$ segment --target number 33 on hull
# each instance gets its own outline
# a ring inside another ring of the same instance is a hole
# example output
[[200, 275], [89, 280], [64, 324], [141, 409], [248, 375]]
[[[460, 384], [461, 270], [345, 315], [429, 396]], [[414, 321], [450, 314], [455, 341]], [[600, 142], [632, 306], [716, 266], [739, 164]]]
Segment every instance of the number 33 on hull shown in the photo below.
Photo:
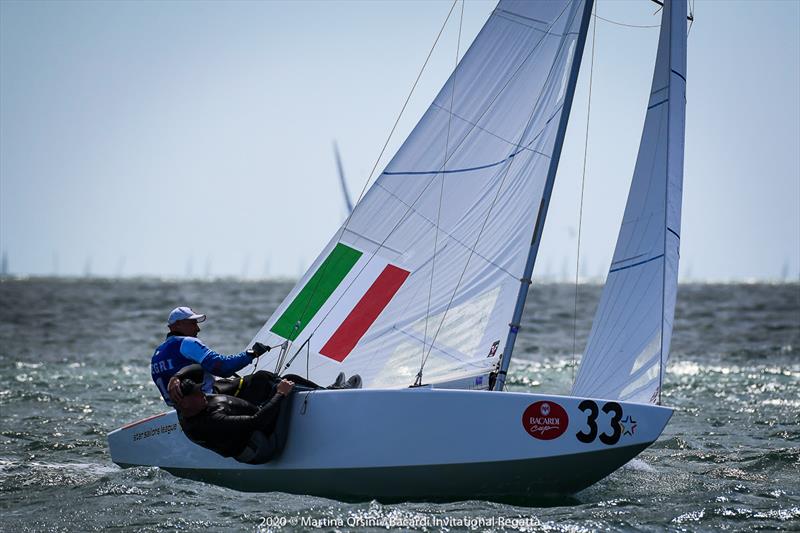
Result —
[[656, 440], [671, 417], [672, 410], [658, 405], [523, 393], [433, 389], [427, 387], [401, 390], [316, 391], [295, 396], [286, 448], [278, 459], [265, 465], [247, 465], [221, 457], [188, 441], [177, 425], [174, 431], [157, 431], [162, 427], [173, 427], [174, 412], [115, 431], [109, 438], [115, 462], [125, 466], [150, 465], [154, 455], [160, 455], [160, 467], [177, 475], [248, 491], [278, 491], [356, 500], [377, 499], [381, 501], [482, 499], [515, 501], [552, 495], [572, 494], [600, 480], [630, 460]]

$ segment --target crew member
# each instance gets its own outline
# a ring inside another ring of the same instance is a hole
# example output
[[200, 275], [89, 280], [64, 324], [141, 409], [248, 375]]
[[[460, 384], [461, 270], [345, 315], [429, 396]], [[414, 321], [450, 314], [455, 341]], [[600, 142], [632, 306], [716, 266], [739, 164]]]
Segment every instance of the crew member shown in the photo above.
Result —
[[[280, 378], [276, 374], [261, 370], [243, 377], [231, 377], [239, 370], [250, 364], [253, 359], [266, 353], [270, 348], [258, 342], [254, 343], [252, 348], [235, 355], [221, 355], [209, 348], [196, 337], [200, 330], [198, 323], [206, 320], [206, 315], [195, 313], [190, 307], [177, 307], [170, 313], [168, 321], [169, 332], [165, 341], [156, 349], [151, 362], [151, 376], [168, 406], [175, 406], [172, 396], [180, 394], [180, 390], [173, 392], [166, 390], [171, 378], [182, 369], [190, 365], [199, 364], [205, 372], [196, 381], [201, 384], [202, 391], [207, 394], [224, 394], [238, 397], [257, 404], [262, 402], [264, 391], [269, 391]], [[329, 389], [361, 388], [362, 382], [361, 378], [357, 373], [346, 380], [345, 373], [340, 373]], [[294, 374], [285, 377], [309, 389], [319, 389], [323, 387]]]
[[215, 381], [214, 376], [226, 378], [250, 364], [252, 360], [270, 349], [260, 343], [255, 343], [252, 349], [233, 355], [222, 355], [212, 350], [196, 337], [201, 328], [197, 324], [206, 320], [206, 315], [195, 313], [190, 307], [177, 307], [170, 312], [167, 325], [169, 330], [166, 340], [154, 351], [151, 362], [151, 376], [167, 405], [174, 406], [166, 387], [170, 379], [182, 368], [197, 363], [206, 371], [200, 381], [203, 392], [207, 393], [218, 392], [226, 393], [241, 389], [244, 383], [237, 379], [226, 381]]
[[203, 369], [197, 365], [190, 365], [177, 372], [170, 380], [168, 388], [177, 411], [180, 424], [186, 436], [192, 441], [225, 457], [233, 457], [238, 461], [253, 464], [261, 464], [273, 458], [283, 449], [288, 429], [288, 396], [294, 387], [294, 382], [285, 379], [279, 380], [268, 394], [269, 400], [260, 406], [240, 398], [222, 394], [204, 395], [199, 381], [203, 375]]

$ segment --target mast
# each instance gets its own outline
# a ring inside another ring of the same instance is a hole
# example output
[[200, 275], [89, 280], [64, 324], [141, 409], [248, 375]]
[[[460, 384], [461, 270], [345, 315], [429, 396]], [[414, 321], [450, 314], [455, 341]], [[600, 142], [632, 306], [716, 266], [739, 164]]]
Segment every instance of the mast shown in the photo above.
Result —
[[543, 228], [557, 171], [579, 72], [594, 0], [585, 0], [585, 5], [567, 87], [564, 98], [564, 110], [561, 115], [554, 145], [553, 155], [549, 166], [542, 199], [539, 208], [529, 251], [520, 286], [501, 361], [501, 365], [493, 389], [499, 391], [503, 390], [507, 373], [525, 304], [529, 287], [532, 282], [531, 278], [539, 247]]
[[339, 180], [348, 216], [353, 212], [353, 206], [346, 183], [344, 171], [337, 143], [334, 140], [333, 146], [335, 157]]

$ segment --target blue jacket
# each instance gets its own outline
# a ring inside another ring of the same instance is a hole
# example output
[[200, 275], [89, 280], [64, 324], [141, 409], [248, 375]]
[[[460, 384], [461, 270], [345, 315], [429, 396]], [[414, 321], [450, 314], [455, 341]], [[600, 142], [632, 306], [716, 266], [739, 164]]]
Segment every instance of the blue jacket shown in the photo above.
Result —
[[222, 355], [212, 350], [202, 343], [198, 338], [181, 336], [170, 334], [165, 341], [154, 352], [151, 362], [151, 376], [167, 405], [173, 406], [167, 390], [167, 386], [171, 377], [181, 369], [189, 365], [197, 363], [201, 365], [205, 371], [203, 383], [203, 391], [211, 395], [215, 376], [228, 377], [251, 363], [252, 359], [245, 351], [235, 355]]

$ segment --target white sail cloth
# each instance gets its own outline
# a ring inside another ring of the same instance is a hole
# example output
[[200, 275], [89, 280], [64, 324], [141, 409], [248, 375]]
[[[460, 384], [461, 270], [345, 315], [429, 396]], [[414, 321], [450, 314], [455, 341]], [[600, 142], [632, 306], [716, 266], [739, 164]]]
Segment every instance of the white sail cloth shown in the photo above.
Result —
[[659, 401], [660, 389], [669, 352], [677, 289], [684, 151], [687, 32], [686, 26], [687, 0], [666, 0], [664, 7], [652, 88], [639, 151], [626, 207], [611, 266], [573, 390], [573, 395], [655, 403]]
[[[411, 385], [425, 360], [423, 382], [432, 383], [479, 375], [493, 368], [502, 352], [536, 218], [564, 100], [569, 69], [574, 56], [585, 0], [558, 0], [543, 2], [504, 0], [499, 3], [459, 65], [403, 145], [311, 267], [253, 340], [275, 345], [283, 338], [293, 341], [288, 355], [300, 352], [291, 369], [323, 384], [340, 372], [361, 373], [365, 387], [405, 387]], [[261, 368], [272, 368], [274, 357], [261, 363]]]

